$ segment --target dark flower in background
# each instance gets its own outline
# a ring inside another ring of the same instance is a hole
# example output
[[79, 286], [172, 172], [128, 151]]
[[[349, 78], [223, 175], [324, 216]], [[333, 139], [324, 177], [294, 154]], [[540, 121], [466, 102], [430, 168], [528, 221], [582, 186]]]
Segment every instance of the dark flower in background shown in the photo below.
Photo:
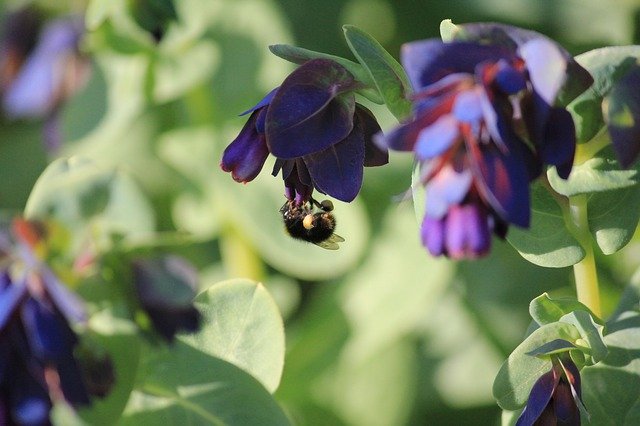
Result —
[[371, 112], [355, 102], [353, 91], [362, 87], [346, 69], [334, 61], [323, 59], [313, 59], [300, 66], [285, 79], [280, 87], [275, 89], [256, 105], [244, 114], [252, 113], [239, 135], [224, 151], [220, 167], [231, 174], [237, 182], [249, 182], [259, 174], [269, 153], [276, 157], [273, 176], [281, 172], [285, 183], [285, 196], [299, 205], [310, 200], [314, 189], [345, 202], [353, 201], [362, 186], [363, 166], [376, 166], [386, 164], [388, 160], [388, 153], [373, 144], [372, 137], [380, 128]]
[[529, 182], [541, 174], [544, 164], [555, 165], [560, 176], [566, 179], [570, 173], [575, 149], [575, 128], [571, 116], [565, 109], [554, 106], [559, 92], [565, 81], [567, 69], [577, 66], [564, 50], [543, 36], [526, 31], [521, 43], [514, 42], [512, 35], [522, 36], [518, 29], [497, 25], [480, 27], [492, 37], [493, 45], [486, 42], [425, 40], [404, 44], [402, 52], [402, 62], [413, 87], [414, 117], [380, 139], [380, 143], [392, 149], [413, 152], [419, 164], [420, 180], [426, 191], [426, 208], [421, 230], [423, 244], [434, 255], [444, 255], [454, 258], [475, 258], [485, 255], [490, 249], [492, 232], [504, 239], [509, 223], [528, 228], [530, 219]]
[[61, 399], [75, 407], [88, 404], [90, 400], [78, 362], [73, 353], [79, 341], [70, 325], [85, 322], [84, 305], [58, 279], [53, 272], [34, 255], [32, 234], [34, 224], [18, 219], [14, 223], [12, 234], [6, 228], [0, 235], [0, 256], [3, 266], [0, 270], [0, 424], [48, 424], [52, 400]]
[[193, 305], [193, 300], [197, 291], [197, 274], [194, 268], [184, 260], [176, 256], [163, 256], [165, 257], [142, 258], [135, 260], [132, 265], [135, 290], [141, 307], [145, 311], [157, 332], [168, 341], [173, 341], [176, 333], [180, 331], [197, 331], [200, 325], [201, 315]]
[[533, 386], [527, 403], [515, 426], [525, 426], [566, 425], [579, 426], [581, 422], [578, 404], [582, 405], [581, 396], [581, 382], [578, 368], [568, 356], [560, 358], [552, 357], [553, 365], [551, 370], [540, 377]]
[[52, 151], [59, 147], [61, 138], [57, 125], [57, 115], [62, 104], [86, 84], [90, 70], [90, 62], [79, 52], [79, 45], [84, 32], [84, 21], [78, 16], [72, 16], [45, 21], [35, 9], [25, 8], [6, 15], [3, 20], [2, 36], [0, 40], [0, 92], [4, 115], [10, 119], [45, 119], [44, 133], [46, 145]]

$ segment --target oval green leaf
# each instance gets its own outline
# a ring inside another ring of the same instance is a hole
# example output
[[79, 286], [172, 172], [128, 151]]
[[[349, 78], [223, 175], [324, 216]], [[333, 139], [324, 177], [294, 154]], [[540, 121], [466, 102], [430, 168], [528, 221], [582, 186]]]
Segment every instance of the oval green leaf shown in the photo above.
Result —
[[512, 226], [507, 236], [507, 241], [527, 260], [539, 266], [557, 268], [570, 266], [580, 261], [585, 255], [585, 251], [569, 231], [566, 226], [562, 209], [544, 186], [538, 182], [531, 186], [531, 206], [532, 212], [530, 229], [522, 229]]
[[195, 300], [195, 304], [203, 317], [201, 330], [197, 333], [183, 336], [183, 341], [205, 353], [227, 361], [246, 371], [262, 383], [270, 392], [274, 392], [279, 384], [283, 368], [285, 347], [283, 322], [275, 302], [262, 284], [238, 279], [215, 284], [198, 295]]
[[346, 24], [343, 29], [346, 40], [352, 52], [368, 72], [390, 112], [400, 121], [407, 118], [411, 113], [411, 104], [406, 97], [411, 91], [411, 87], [405, 72], [401, 65], [370, 35], [354, 26]]
[[139, 390], [133, 393], [119, 425], [185, 424], [219, 425], [248, 425], [283, 426], [291, 424], [283, 411], [265, 388], [253, 377], [234, 365], [202, 351], [178, 339], [171, 347], [154, 347], [145, 358], [143, 375], [144, 381]]

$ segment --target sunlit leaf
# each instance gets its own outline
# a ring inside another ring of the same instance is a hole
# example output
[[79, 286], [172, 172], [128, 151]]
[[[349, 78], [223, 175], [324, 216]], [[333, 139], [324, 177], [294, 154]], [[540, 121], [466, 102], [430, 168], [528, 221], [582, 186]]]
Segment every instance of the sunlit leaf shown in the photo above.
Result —
[[274, 392], [280, 381], [284, 360], [284, 328], [277, 306], [267, 291], [261, 284], [246, 280], [231, 280], [214, 285], [196, 297], [196, 306], [203, 316], [202, 327], [200, 331], [194, 334], [184, 336], [183, 340], [203, 352], [227, 361], [247, 371], [263, 384], [270, 392]]
[[411, 111], [411, 104], [406, 98], [410, 91], [410, 84], [403, 68], [375, 39], [363, 31], [352, 25], [344, 25], [343, 29], [347, 43], [356, 57], [369, 73], [383, 99], [387, 107], [398, 120], [406, 119]]
[[[593, 316], [593, 314], [588, 307], [578, 301], [574, 298], [569, 297], [563, 298], [552, 298], [546, 293], [544, 293], [532, 300], [529, 307], [529, 312], [532, 318], [540, 325], [548, 324], [559, 321], [565, 315], [575, 311], [585, 311]], [[601, 324], [602, 324], [601, 320], [597, 320]]]
[[552, 267], [567, 267], [579, 262], [585, 255], [584, 250], [566, 227], [563, 211], [557, 202], [543, 185], [537, 183], [532, 186], [531, 202], [532, 208], [531, 225], [529, 229], [522, 229], [515, 227], [511, 227], [507, 235], [507, 239], [525, 259], [539, 266]]

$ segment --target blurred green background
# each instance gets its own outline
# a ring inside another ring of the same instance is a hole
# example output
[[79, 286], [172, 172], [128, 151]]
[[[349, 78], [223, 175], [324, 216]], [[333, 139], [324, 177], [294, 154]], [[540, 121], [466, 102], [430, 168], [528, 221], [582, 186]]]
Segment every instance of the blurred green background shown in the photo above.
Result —
[[[285, 43], [352, 58], [342, 37], [341, 24], [352, 23], [374, 35], [396, 58], [402, 42], [438, 36], [440, 20], [450, 18], [455, 22], [499, 21], [537, 30], [557, 40], [574, 54], [605, 45], [628, 44], [639, 41], [640, 4], [630, 0], [463, 0], [435, 1], [399, 0], [176, 0], [179, 22], [172, 24], [159, 46], [129, 18], [123, 1], [89, 2], [88, 19], [90, 30], [83, 47], [94, 59], [94, 71], [88, 86], [67, 104], [63, 113], [64, 148], [58, 155], [81, 155], [132, 174], [150, 200], [158, 231], [186, 231], [195, 237], [188, 243], [175, 244], [174, 250], [188, 257], [200, 268], [203, 287], [225, 278], [245, 277], [263, 281], [279, 305], [286, 324], [287, 348], [283, 380], [275, 396], [297, 425], [490, 425], [499, 423], [500, 413], [491, 396], [492, 381], [501, 363], [522, 338], [529, 323], [528, 301], [545, 291], [563, 295], [573, 292], [571, 269], [541, 269], [524, 261], [508, 244], [495, 240], [492, 255], [483, 261], [455, 263], [429, 257], [419, 244], [417, 225], [411, 201], [396, 201], [410, 186], [411, 158], [393, 153], [389, 166], [366, 170], [361, 197], [351, 205], [335, 202], [339, 233], [347, 240], [336, 253], [291, 240], [285, 235], [278, 210], [284, 201], [282, 181], [269, 175], [270, 163], [256, 181], [240, 186], [217, 167], [223, 149], [235, 137], [246, 119], [237, 117], [282, 80], [293, 67], [268, 53], [268, 44]], [[0, 131], [0, 205], [9, 211], [22, 209], [34, 182], [51, 158], [42, 150], [39, 122], [3, 122]], [[640, 259], [640, 243], [637, 239], [618, 255], [601, 260], [605, 310], [613, 308], [618, 293]], [[385, 130], [395, 125], [392, 117], [380, 106], [371, 106]], [[83, 2], [40, 2], [41, 6], [61, 11], [80, 6]]]

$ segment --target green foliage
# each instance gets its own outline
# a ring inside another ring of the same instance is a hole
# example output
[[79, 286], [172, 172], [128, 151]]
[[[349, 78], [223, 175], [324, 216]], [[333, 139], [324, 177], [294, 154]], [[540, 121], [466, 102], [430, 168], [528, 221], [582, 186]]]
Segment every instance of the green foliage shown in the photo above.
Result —
[[515, 410], [524, 406], [529, 396], [530, 391], [533, 385], [541, 375], [551, 370], [552, 362], [548, 359], [543, 359], [530, 355], [544, 345], [557, 340], [567, 341], [573, 343], [581, 336], [576, 327], [571, 324], [560, 322], [555, 322], [542, 326], [531, 333], [509, 356], [500, 369], [496, 377], [493, 388], [493, 394], [500, 406], [506, 410]]
[[537, 265], [547, 267], [564, 267], [572, 265], [580, 261], [586, 253], [577, 240], [567, 228], [565, 220], [566, 199], [556, 199], [542, 183], [537, 183], [531, 186], [531, 204], [532, 212], [530, 229], [523, 230], [512, 226], [507, 236], [507, 240], [515, 247], [525, 259]]
[[269, 392], [274, 392], [279, 383], [284, 361], [284, 329], [281, 317], [273, 300], [265, 288], [260, 284], [245, 280], [232, 280], [212, 285], [196, 298], [196, 304], [203, 316], [203, 325], [200, 331], [192, 335], [184, 336], [183, 340], [203, 352], [234, 364], [254, 376]]
[[344, 25], [343, 29], [347, 43], [359, 62], [363, 65], [370, 75], [386, 105], [390, 112], [400, 121], [408, 117], [411, 112], [411, 104], [407, 98], [411, 91], [410, 84], [403, 68], [378, 42], [365, 32], [351, 25]]

